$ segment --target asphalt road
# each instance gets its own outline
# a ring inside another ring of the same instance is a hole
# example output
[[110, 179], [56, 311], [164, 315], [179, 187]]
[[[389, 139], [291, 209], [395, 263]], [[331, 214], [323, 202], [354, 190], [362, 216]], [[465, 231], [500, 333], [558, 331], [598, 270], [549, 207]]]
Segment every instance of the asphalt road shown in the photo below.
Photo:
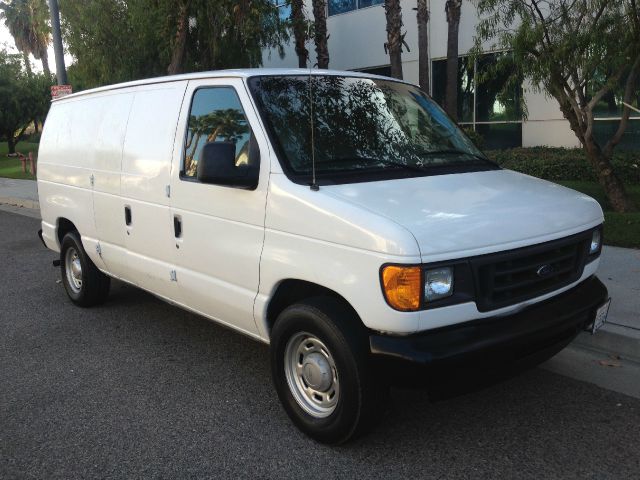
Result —
[[538, 368], [506, 382], [475, 393], [432, 404], [420, 390], [393, 390], [393, 403], [374, 432], [352, 444], [337, 448], [322, 446], [304, 437], [289, 421], [280, 406], [270, 382], [267, 347], [158, 300], [134, 288], [116, 284], [106, 305], [88, 311], [72, 306], [58, 282], [59, 270], [50, 265], [56, 254], [43, 248], [36, 236], [37, 220], [0, 211], [0, 478], [207, 478], [340, 478], [638, 478], [640, 474], [640, 400]]

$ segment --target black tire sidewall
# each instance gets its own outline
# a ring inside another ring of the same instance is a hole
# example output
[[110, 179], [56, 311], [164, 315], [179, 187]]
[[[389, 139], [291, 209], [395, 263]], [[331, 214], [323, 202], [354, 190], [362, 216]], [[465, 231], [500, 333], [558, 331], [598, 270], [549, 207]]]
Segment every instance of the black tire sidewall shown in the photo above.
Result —
[[[80, 235], [76, 232], [69, 232], [63, 238], [61, 245], [61, 276], [64, 287], [70, 299], [77, 305], [83, 307], [90, 307], [103, 303], [108, 296], [110, 284], [110, 278], [98, 269], [89, 257], [83, 247]], [[77, 251], [82, 270], [82, 286], [78, 292], [73, 291], [67, 278], [66, 255], [69, 248], [73, 248]]]
[[[84, 278], [88, 269], [86, 254], [83, 248], [79, 236], [74, 232], [65, 234], [61, 244], [61, 265], [62, 281], [65, 289], [68, 295], [75, 303], [81, 303], [86, 295], [86, 284]], [[83, 284], [78, 293], [74, 291], [69, 284], [67, 273], [66, 256], [67, 252], [70, 248], [74, 248], [78, 254], [80, 261], [83, 274]]]
[[[279, 316], [272, 333], [271, 354], [272, 375], [279, 398], [291, 419], [303, 432], [320, 442], [334, 444], [342, 443], [350, 438], [358, 428], [362, 413], [363, 396], [366, 392], [365, 387], [367, 362], [357, 330], [339, 323], [340, 318], [332, 318], [339, 314], [341, 310], [320, 308], [307, 304], [299, 304], [288, 308]], [[329, 349], [337, 368], [340, 390], [338, 403], [333, 413], [326, 418], [315, 418], [303, 410], [291, 392], [285, 375], [284, 362], [285, 351], [288, 340], [298, 332], [306, 332], [319, 338]], [[349, 312], [342, 312], [345, 316]]]

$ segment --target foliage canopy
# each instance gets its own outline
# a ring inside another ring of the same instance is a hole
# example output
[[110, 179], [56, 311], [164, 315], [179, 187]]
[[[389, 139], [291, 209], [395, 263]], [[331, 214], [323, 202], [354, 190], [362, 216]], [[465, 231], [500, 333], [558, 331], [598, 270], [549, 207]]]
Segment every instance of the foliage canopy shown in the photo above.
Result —
[[44, 74], [34, 75], [27, 75], [23, 69], [20, 56], [9, 54], [5, 51], [0, 50], [0, 136], [8, 142], [10, 154], [14, 152], [16, 143], [20, 140], [29, 125], [34, 120], [43, 120], [48, 110], [50, 97], [49, 88], [52, 80]]
[[[535, 88], [540, 88], [558, 101], [561, 110], [585, 150], [612, 205], [618, 211], [629, 211], [632, 207], [610, 161], [615, 147], [620, 141], [627, 127], [631, 109], [623, 104], [638, 104], [640, 72], [640, 9], [638, 0], [478, 0], [477, 5], [480, 21], [477, 31], [477, 47], [488, 45], [491, 49], [509, 49], [513, 54], [503, 57], [513, 63], [513, 71], [526, 77]], [[620, 106], [620, 119], [617, 130], [603, 143], [594, 138], [594, 111], [604, 98], [613, 98]]]
[[64, 40], [76, 61], [69, 69], [69, 75], [76, 89], [85, 88], [166, 74], [176, 46], [176, 34], [179, 28], [186, 27], [184, 42], [180, 46], [184, 51], [179, 71], [198, 71], [227, 68], [255, 67], [261, 64], [263, 47], [280, 47], [287, 38], [287, 22], [279, 19], [278, 10], [270, 0], [218, 0], [214, 2], [205, 0], [95, 0], [88, 2], [81, 0], [59, 0]]

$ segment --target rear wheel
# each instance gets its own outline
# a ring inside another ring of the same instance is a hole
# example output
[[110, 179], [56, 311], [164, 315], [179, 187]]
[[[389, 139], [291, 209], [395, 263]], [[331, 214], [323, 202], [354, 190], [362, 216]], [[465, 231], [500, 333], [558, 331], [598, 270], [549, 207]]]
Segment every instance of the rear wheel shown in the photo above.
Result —
[[366, 332], [350, 309], [335, 299], [328, 297], [319, 297], [289, 307], [280, 314], [272, 331], [271, 340], [271, 364], [273, 381], [279, 397], [289, 417], [304, 433], [323, 443], [336, 444], [342, 443], [368, 429], [385, 403], [387, 387], [375, 381], [370, 366]]
[[61, 266], [62, 282], [69, 297], [75, 304], [84, 307], [94, 306], [103, 303], [108, 296], [110, 285], [110, 278], [99, 270], [87, 255], [82, 245], [79, 234], [71, 231], [64, 236], [61, 246]]

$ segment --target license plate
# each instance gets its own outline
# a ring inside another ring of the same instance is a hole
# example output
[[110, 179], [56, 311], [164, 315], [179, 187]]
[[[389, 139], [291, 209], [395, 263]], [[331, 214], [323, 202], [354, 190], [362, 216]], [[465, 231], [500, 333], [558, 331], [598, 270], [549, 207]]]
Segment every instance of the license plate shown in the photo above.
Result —
[[591, 331], [592, 335], [599, 329], [603, 326], [606, 321], [608, 314], [609, 308], [611, 303], [611, 299], [608, 299], [604, 304], [597, 309]]

